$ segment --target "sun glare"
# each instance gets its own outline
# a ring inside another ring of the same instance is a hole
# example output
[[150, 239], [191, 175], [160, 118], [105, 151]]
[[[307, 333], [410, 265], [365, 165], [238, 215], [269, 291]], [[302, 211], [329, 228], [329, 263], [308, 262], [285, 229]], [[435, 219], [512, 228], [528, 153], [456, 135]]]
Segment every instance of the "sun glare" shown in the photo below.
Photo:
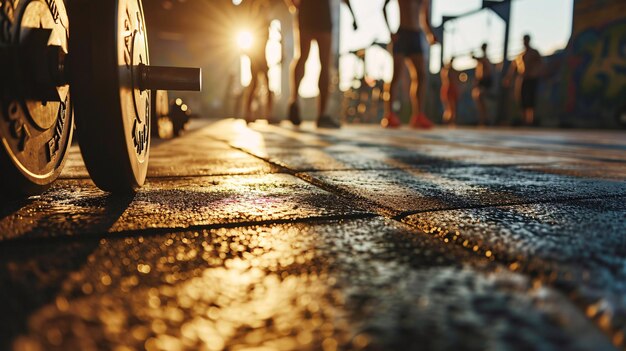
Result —
[[[281, 30], [281, 22], [278, 20], [272, 20], [269, 30], [269, 39], [265, 45], [265, 58], [269, 67], [268, 76], [269, 74], [269, 90], [273, 92], [275, 96], [279, 97], [282, 93], [281, 80], [282, 72], [283, 48], [281, 43], [282, 39]], [[263, 43], [256, 43], [252, 33], [242, 30], [237, 34], [237, 45], [240, 50], [240, 83], [242, 87], [246, 87], [250, 84], [252, 77], [250, 57], [248, 55], [251, 51], [245, 49], [245, 45], [248, 40], [246, 33], [249, 33], [251, 37], [250, 49], [255, 45], [263, 46]]]
[[252, 47], [253, 43], [253, 37], [252, 33], [246, 30], [241, 30], [237, 35], [237, 44], [240, 49], [244, 50], [248, 50]]

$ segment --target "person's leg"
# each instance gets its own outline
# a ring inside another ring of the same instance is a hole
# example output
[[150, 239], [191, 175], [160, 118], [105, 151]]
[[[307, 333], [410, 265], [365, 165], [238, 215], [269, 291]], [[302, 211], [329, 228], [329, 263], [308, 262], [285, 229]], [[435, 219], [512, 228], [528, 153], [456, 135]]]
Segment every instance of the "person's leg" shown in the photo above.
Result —
[[315, 38], [318, 44], [319, 52], [319, 57], [321, 69], [318, 84], [320, 94], [318, 104], [318, 118], [326, 114], [330, 84], [330, 74], [331, 56], [332, 36], [330, 32], [324, 32], [315, 34]]
[[274, 117], [273, 114], [273, 93], [270, 88], [269, 75], [269, 73], [268, 69], [264, 69], [263, 74], [265, 81], [267, 85], [266, 110], [266, 117], [268, 121], [272, 121]]
[[414, 54], [409, 56], [407, 61], [411, 78], [411, 85], [410, 94], [412, 110], [412, 114], [413, 116], [411, 122], [412, 126], [417, 127], [428, 128], [432, 127], [432, 122], [425, 117], [424, 110], [424, 105], [426, 88], [424, 84], [425, 78], [425, 69], [423, 55], [421, 54]]
[[532, 108], [526, 108], [524, 111], [524, 120], [525, 124], [529, 126], [533, 125], [534, 121], [534, 108], [530, 107]]
[[384, 85], [383, 102], [384, 116], [381, 122], [381, 126], [387, 128], [395, 128], [401, 126], [401, 122], [393, 110], [393, 103], [395, 100], [399, 82], [400, 80], [404, 62], [404, 55], [397, 52], [393, 54], [393, 73], [391, 82]]
[[534, 118], [534, 103], [533, 99], [534, 95], [534, 91], [533, 80], [529, 79], [524, 79], [521, 84], [521, 102], [522, 110], [523, 124], [528, 125], [532, 125]]
[[457, 112], [458, 101], [458, 97], [456, 95], [452, 98], [451, 98], [449, 103], [450, 105], [450, 123], [451, 125], [455, 125], [456, 124]]
[[265, 81], [267, 84], [267, 118], [272, 119], [274, 118], [274, 93], [270, 88], [270, 80], [269, 73], [270, 72], [266, 71], [264, 73], [265, 77]]
[[528, 109], [526, 118], [528, 126], [529, 125], [534, 125], [535, 123], [535, 116], [536, 102], [538, 85], [538, 81], [537, 79], [533, 79], [531, 84], [530, 93], [530, 105]]
[[290, 103], [295, 103], [298, 99], [298, 92], [300, 84], [304, 76], [305, 70], [305, 64], [309, 55], [311, 42], [313, 38], [310, 33], [309, 33], [295, 29], [293, 34], [297, 33], [295, 40], [296, 53], [293, 59], [291, 68], [292, 74], [290, 101]]
[[300, 114], [298, 106], [298, 96], [300, 84], [304, 76], [305, 64], [309, 54], [312, 37], [308, 31], [304, 31], [295, 26], [294, 29], [294, 57], [291, 66], [291, 78], [290, 95], [288, 117], [291, 122], [296, 126], [300, 126], [301, 122]]
[[472, 96], [475, 102], [478, 112], [479, 121], [479, 125], [482, 126], [486, 124], [487, 117], [486, 104], [484, 100], [484, 92], [480, 86], [475, 86], [472, 91]]
[[259, 72], [253, 66], [251, 69], [251, 80], [247, 90], [248, 90], [245, 102], [245, 119], [248, 123], [252, 122], [252, 112], [251, 108], [253, 99], [256, 92]]
[[410, 55], [408, 62], [409, 71], [411, 78], [411, 83], [410, 94], [412, 110], [412, 115], [423, 113], [423, 104], [425, 93], [425, 88], [423, 84], [425, 76], [423, 55], [421, 54]]
[[395, 100], [399, 81], [400, 81], [402, 71], [404, 63], [404, 56], [399, 54], [394, 54], [393, 59], [393, 72], [392, 79], [390, 83], [385, 85], [385, 89], [387, 94], [384, 94], [384, 105], [385, 115], [393, 112], [392, 104]]
[[442, 105], [443, 109], [443, 113], [442, 118], [444, 123], [448, 123], [450, 119], [451, 116], [450, 107], [448, 96], [448, 91], [449, 87], [446, 87], [444, 84], [441, 89], [440, 94], [440, 98]]
[[479, 122], [481, 126], [486, 126], [489, 118], [487, 107], [485, 99], [485, 91], [482, 89], [480, 89], [479, 94], [479, 102], [480, 116], [480, 120]]
[[318, 44], [320, 65], [321, 69], [318, 84], [319, 91], [318, 108], [317, 127], [326, 128], [340, 128], [340, 124], [338, 121], [326, 114], [330, 87], [330, 76], [331, 54], [332, 37], [331, 32], [319, 32], [315, 34], [315, 39]]

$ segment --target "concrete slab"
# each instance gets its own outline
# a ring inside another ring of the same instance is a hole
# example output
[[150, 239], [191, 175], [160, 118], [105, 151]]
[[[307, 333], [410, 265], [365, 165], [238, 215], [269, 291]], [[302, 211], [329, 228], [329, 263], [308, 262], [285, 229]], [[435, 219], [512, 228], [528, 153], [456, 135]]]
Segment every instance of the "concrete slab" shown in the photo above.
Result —
[[307, 175], [340, 190], [365, 199], [382, 207], [393, 210], [399, 213], [488, 206], [492, 205], [513, 204], [611, 196], [626, 195], [626, 182], [572, 177], [530, 171], [513, 167], [486, 167], [474, 166], [458, 167], [454, 166], [446, 167], [431, 166], [418, 169], [369, 171], [321, 172], [311, 172]]
[[305, 182], [293, 176], [284, 174], [201, 177], [151, 180], [137, 194], [128, 196], [115, 196], [98, 190], [89, 180], [67, 180], [57, 182], [53, 188], [42, 195], [8, 207], [0, 218], [0, 239], [6, 239], [97, 234], [163, 228], [187, 228], [195, 226], [221, 226], [238, 223], [285, 221], [370, 215], [348, 201]]
[[99, 191], [88, 179], [77, 148], [72, 148], [63, 179], [42, 195], [18, 201], [0, 201], [0, 299], [0, 350], [81, 349], [238, 349], [524, 349], [608, 350], [626, 345], [624, 268], [626, 221], [626, 134], [617, 132], [490, 129], [383, 130], [375, 126], [347, 126], [339, 130], [317, 130], [308, 122], [297, 130], [285, 123], [280, 127], [225, 119], [173, 140], [154, 143], [148, 185], [132, 196], [115, 196]]
[[[196, 136], [197, 131], [185, 138], [168, 140], [155, 140], [151, 148], [148, 172], [148, 177], [196, 176], [211, 175], [262, 174], [276, 171], [274, 166], [258, 158], [234, 149], [227, 144], [201, 135]], [[89, 179], [89, 175], [84, 165], [78, 145], [71, 148], [60, 179]]]
[[626, 232], [623, 227], [626, 222], [626, 197], [607, 198], [555, 203], [431, 212], [408, 216], [404, 221], [447, 242], [454, 242], [482, 255], [489, 250], [490, 256], [509, 265], [513, 270], [534, 276], [543, 283], [558, 287], [571, 296], [585, 309], [589, 317], [599, 321], [608, 334], [626, 335], [626, 266], [623, 261], [626, 250]]
[[[466, 166], [522, 166], [529, 169], [545, 170], [559, 167], [565, 175], [567, 170], [578, 164], [576, 159], [571, 158], [521, 154], [502, 151], [493, 151], [481, 149], [457, 149], [442, 145], [432, 145], [428, 144], [417, 146], [396, 147], [392, 146], [377, 146], [373, 144], [354, 143], [356, 144], [345, 143], [340, 146], [284, 148], [280, 147], [266, 147], [262, 153], [256, 154], [256, 150], [249, 150], [250, 153], [274, 163], [295, 171], [326, 171], [351, 170], [406, 169], [417, 168], [433, 165]], [[614, 179], [625, 179], [626, 175], [621, 169], [613, 169], [609, 166], [607, 171], [590, 174], [596, 177]], [[573, 175], [580, 175], [580, 169], [575, 173], [573, 168], [569, 173]]]
[[[614, 350], [609, 341], [559, 293], [544, 287], [533, 287], [532, 282], [521, 275], [503, 270], [452, 245], [444, 246], [436, 239], [416, 232], [396, 222], [378, 219], [259, 226], [198, 231], [82, 242], [69, 251], [64, 245], [41, 246], [30, 244], [0, 254], [0, 278], [15, 288], [2, 292], [5, 303], [0, 306], [0, 324], [10, 326], [2, 335], [12, 337], [17, 350], [33, 349], [62, 350], [107, 346], [111, 348], [187, 350], [256, 349], [292, 350], [367, 349], [381, 350], [402, 349], [442, 350], [529, 349]], [[33, 313], [23, 315], [23, 307]]]
[[[421, 155], [411, 151], [403, 150], [379, 150], [358, 148], [351, 152], [334, 152], [330, 150], [315, 148], [300, 148], [295, 150], [273, 151], [267, 151], [267, 160], [273, 163], [295, 171], [323, 171], [356, 170], [396, 169], [417, 167], [435, 163], [442, 163], [446, 162], [445, 160], [437, 159], [425, 155]], [[402, 159], [406, 162], [402, 163], [398, 159]]]
[[[253, 125], [254, 129], [265, 135], [282, 135], [305, 144], [315, 141], [320, 145], [355, 143], [380, 147], [397, 147], [418, 149], [431, 146], [443, 146], [440, 151], [449, 153], [482, 151], [487, 152], [502, 152], [522, 158], [526, 157], [582, 159], [586, 161], [599, 161], [626, 162], [626, 142], [624, 142], [626, 135], [623, 131], [584, 131], [511, 128], [492, 128], [488, 129], [472, 128], [460, 128], [456, 129], [438, 128], [426, 131], [403, 128], [396, 130], [386, 130], [370, 125], [351, 125], [338, 131], [329, 131], [317, 130], [310, 124], [305, 124], [299, 131], [287, 126], [279, 127], [260, 125]], [[228, 136], [224, 136], [223, 140], [231, 140]], [[297, 134], [307, 134], [304, 138]]]
[[331, 133], [317, 130], [308, 126], [298, 129], [287, 126], [279, 127], [256, 123], [248, 133], [259, 141], [252, 144], [236, 132], [222, 134], [214, 132], [208, 134], [252, 154], [296, 171], [366, 169], [408, 169], [436, 163], [459, 165], [493, 165], [526, 166], [530, 169], [573, 170], [566, 174], [579, 175], [571, 168], [582, 163], [599, 163], [607, 171], [587, 174], [610, 179], [624, 179], [624, 173], [620, 163], [626, 163], [621, 151], [626, 147], [618, 143], [620, 133], [603, 133], [601, 141], [590, 138], [588, 133], [569, 133], [561, 135], [555, 141], [554, 134], [533, 130], [456, 130], [436, 129], [428, 132], [407, 130], [378, 130], [361, 126], [355, 126]]
[[558, 174], [584, 178], [606, 179], [620, 181], [626, 180], [626, 164], [615, 163], [611, 161], [607, 162], [599, 161], [590, 161], [582, 162], [579, 160], [571, 162], [566, 162], [547, 164], [523, 165], [521, 168], [544, 173]]
[[232, 150], [208, 151], [188, 145], [180, 145], [182, 146], [169, 147], [165, 150], [155, 150], [156, 152], [151, 155], [148, 171], [148, 178], [183, 176], [230, 175], [253, 174], [264, 174], [278, 171], [278, 169], [270, 164], [260, 159], [238, 150]]

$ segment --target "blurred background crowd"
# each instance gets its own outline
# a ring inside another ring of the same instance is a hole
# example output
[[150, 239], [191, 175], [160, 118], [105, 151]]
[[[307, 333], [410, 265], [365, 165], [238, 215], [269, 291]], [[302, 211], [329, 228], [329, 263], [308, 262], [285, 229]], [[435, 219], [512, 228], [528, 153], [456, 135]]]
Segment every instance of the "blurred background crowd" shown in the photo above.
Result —
[[[429, 47], [426, 37], [422, 38], [426, 68], [424, 109], [432, 122], [464, 125], [533, 125], [547, 127], [615, 128], [626, 126], [626, 1], [616, 0], [432, 0], [429, 11], [430, 21], [438, 43]], [[260, 37], [253, 26], [255, 15], [246, 4], [256, 0], [161, 0], [144, 2], [153, 64], [172, 65], [197, 65], [205, 71], [202, 94], [180, 94], [191, 112], [208, 117], [241, 117], [246, 114], [247, 94], [253, 77], [254, 61], [249, 52], [252, 46], [264, 41], [268, 78], [260, 79], [250, 102], [250, 113], [257, 118], [288, 119], [290, 92], [290, 65], [294, 55], [294, 17], [284, 0], [267, 0], [267, 35]], [[349, 9], [342, 0], [329, 0], [332, 12], [332, 37], [328, 112], [343, 123], [380, 123], [384, 116], [385, 85], [390, 83], [393, 73], [392, 33], [400, 24], [398, 0], [351, 0], [355, 25]], [[516, 56], [526, 51], [524, 35], [531, 39], [530, 44], [540, 57], [541, 65], [537, 72], [536, 113], [530, 124], [520, 100], [519, 85], [508, 73], [516, 70]], [[304, 76], [298, 91], [302, 118], [313, 120], [316, 114], [320, 66], [317, 43], [313, 40]], [[391, 103], [404, 123], [410, 119], [409, 73], [405, 69], [400, 75], [398, 95]], [[446, 85], [451, 78], [455, 83], [454, 111], [450, 110]], [[273, 116], [267, 115], [267, 95], [270, 91], [273, 98]], [[487, 69], [492, 81], [488, 86], [480, 82]], [[386, 1], [389, 15], [389, 29], [382, 14]]]

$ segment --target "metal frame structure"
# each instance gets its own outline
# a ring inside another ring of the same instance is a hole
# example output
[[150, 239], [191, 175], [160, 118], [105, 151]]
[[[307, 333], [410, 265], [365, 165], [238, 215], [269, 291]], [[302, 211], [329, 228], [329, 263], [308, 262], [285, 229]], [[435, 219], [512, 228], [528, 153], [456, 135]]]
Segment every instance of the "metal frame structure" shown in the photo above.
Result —
[[[509, 68], [510, 62], [507, 56], [509, 49], [510, 23], [511, 15], [511, 0], [483, 0], [481, 8], [454, 16], [443, 16], [441, 25], [435, 28], [434, 27], [435, 34], [439, 39], [441, 44], [440, 57], [441, 67], [443, 67], [444, 47], [444, 27], [447, 22], [475, 14], [484, 10], [488, 9], [492, 11], [504, 21], [505, 25], [503, 56], [502, 69], [501, 73], [505, 74]], [[504, 120], [505, 108], [505, 103], [508, 92], [508, 89], [504, 89], [500, 84], [500, 92], [498, 99], [496, 122]]]

